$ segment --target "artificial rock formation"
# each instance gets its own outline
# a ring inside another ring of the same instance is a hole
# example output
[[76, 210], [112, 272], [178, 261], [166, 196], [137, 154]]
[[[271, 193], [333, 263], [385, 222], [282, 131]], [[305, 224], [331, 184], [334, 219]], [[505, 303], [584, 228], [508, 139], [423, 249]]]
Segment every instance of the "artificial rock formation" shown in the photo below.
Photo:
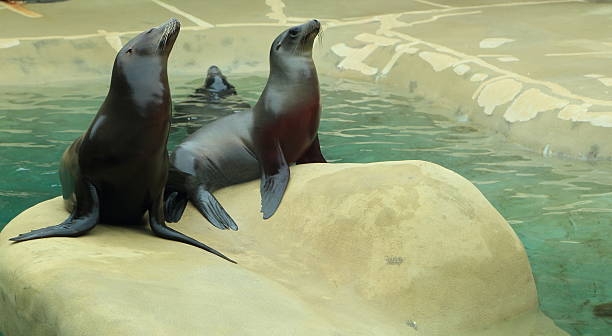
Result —
[[362, 164], [316, 164], [293, 166], [288, 190], [278, 212], [269, 220], [261, 220], [258, 181], [222, 189], [216, 195], [241, 228], [236, 232], [216, 230], [190, 206], [176, 227], [236, 259], [238, 266], [193, 247], [155, 237], [143, 227], [127, 228], [99, 224], [90, 234], [79, 238], [56, 238], [13, 244], [7, 239], [25, 231], [62, 221], [67, 215], [59, 198], [43, 202], [19, 215], [0, 234], [0, 330], [9, 335], [327, 335], [566, 335], [539, 311], [536, 291], [525, 251], [509, 225], [472, 184], [460, 176], [437, 165], [419, 161]]

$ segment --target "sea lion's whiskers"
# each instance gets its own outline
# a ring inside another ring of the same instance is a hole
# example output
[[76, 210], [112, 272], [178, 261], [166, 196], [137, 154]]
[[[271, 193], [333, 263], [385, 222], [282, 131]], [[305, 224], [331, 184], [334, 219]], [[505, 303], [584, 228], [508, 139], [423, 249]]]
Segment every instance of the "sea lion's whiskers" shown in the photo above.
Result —
[[159, 46], [160, 49], [166, 48], [165, 47], [169, 37], [176, 27], [176, 23], [173, 22], [171, 25], [166, 25], [164, 28], [164, 30], [160, 39]]
[[168, 35], [167, 32], [168, 30], [166, 26], [164, 30], [164, 31], [161, 36], [158, 44], [158, 48], [160, 49], [164, 49], [166, 44]]

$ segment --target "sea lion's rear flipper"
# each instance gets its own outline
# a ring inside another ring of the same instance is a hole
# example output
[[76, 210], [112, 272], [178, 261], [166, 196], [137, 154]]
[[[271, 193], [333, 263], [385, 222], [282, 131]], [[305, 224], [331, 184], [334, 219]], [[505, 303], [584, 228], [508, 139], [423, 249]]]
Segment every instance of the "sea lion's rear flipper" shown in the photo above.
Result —
[[296, 162], [296, 164], [319, 163], [325, 163], [327, 162], [323, 156], [321, 152], [318, 134], [317, 134], [311, 145], [302, 155]]
[[186, 194], [181, 192], [174, 191], [167, 194], [165, 198], [164, 205], [164, 212], [165, 218], [167, 222], [175, 223], [178, 222], [181, 218], [187, 205], [188, 199]]
[[216, 255], [224, 259], [233, 263], [237, 263], [236, 262], [214, 249], [167, 226], [164, 220], [161, 196], [159, 203], [153, 205], [149, 211], [149, 220], [151, 228], [155, 235], [163, 238], [180, 242], [194, 246]]
[[28, 233], [21, 234], [15, 237], [9, 239], [16, 242], [18, 242], [49, 237], [74, 237], [82, 235], [86, 233], [90, 230], [98, 223], [100, 213], [99, 200], [96, 188], [88, 182], [82, 182], [75, 190], [77, 202], [75, 208], [69, 217], [65, 221], [60, 224], [40, 229], [34, 230]]
[[261, 157], [260, 162], [262, 169], [262, 176], [260, 184], [261, 204], [261, 210], [264, 219], [270, 218], [275, 212], [279, 206], [289, 181], [290, 173], [289, 168], [279, 143], [277, 141], [273, 148], [267, 148], [267, 152]]
[[239, 229], [234, 221], [214, 196], [214, 195], [207, 190], [201, 185], [199, 185], [190, 197], [191, 201], [201, 214], [212, 224], [216, 227], [223, 230], [228, 229], [235, 231]]

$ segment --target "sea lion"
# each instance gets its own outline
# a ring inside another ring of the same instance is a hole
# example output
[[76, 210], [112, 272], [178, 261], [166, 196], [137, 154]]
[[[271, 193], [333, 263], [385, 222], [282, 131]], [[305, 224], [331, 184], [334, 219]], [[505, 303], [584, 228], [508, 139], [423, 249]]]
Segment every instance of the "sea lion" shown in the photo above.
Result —
[[109, 91], [87, 131], [72, 143], [63, 154], [59, 170], [65, 207], [71, 213], [65, 221], [57, 225], [35, 230], [10, 239], [17, 242], [48, 237], [73, 237], [83, 235], [100, 222], [123, 225], [141, 223], [144, 215], [148, 211], [149, 222], [153, 232], [161, 237], [193, 245], [215, 254], [227, 260], [231, 260], [215, 250], [166, 226], [163, 209], [163, 195], [167, 177], [168, 163], [167, 143], [170, 123], [171, 99], [167, 73], [167, 60], [180, 30], [179, 20], [171, 19], [165, 23], [140, 34], [129, 41], [118, 53], [115, 59]]
[[252, 107], [238, 95], [235, 86], [230, 83], [217, 66], [213, 65], [208, 68], [205, 80], [202, 86], [198, 88], [184, 100], [175, 104], [172, 119], [172, 127], [171, 132], [183, 129], [186, 129], [188, 135], [193, 133], [203, 126], [215, 120], [230, 114], [251, 108]]
[[261, 177], [261, 192], [263, 219], [271, 218], [279, 205], [289, 180], [289, 163], [299, 163], [326, 162], [321, 152], [317, 133], [321, 112], [318, 79], [312, 56], [313, 42], [320, 29], [320, 23], [315, 19], [304, 24], [290, 28], [280, 34], [273, 42], [270, 51], [270, 70], [267, 83], [258, 101], [252, 110], [236, 113], [208, 124], [189, 137], [175, 149], [171, 157], [171, 165], [166, 193], [166, 219], [171, 222], [179, 221], [188, 200], [217, 228], [237, 230], [237, 225], [211, 193], [219, 188], [252, 180]]
[[227, 96], [233, 95], [237, 94], [235, 87], [229, 83], [226, 77], [217, 66], [213, 65], [208, 68], [206, 78], [203, 87], [196, 89], [196, 93], [207, 95], [209, 100], [218, 100]]

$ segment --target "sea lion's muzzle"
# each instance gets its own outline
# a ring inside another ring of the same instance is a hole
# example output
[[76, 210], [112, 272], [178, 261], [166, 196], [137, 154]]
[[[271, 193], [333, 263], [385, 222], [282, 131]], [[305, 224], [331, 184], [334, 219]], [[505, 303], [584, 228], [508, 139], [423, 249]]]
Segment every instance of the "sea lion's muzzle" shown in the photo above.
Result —
[[306, 23], [301, 26], [303, 31], [304, 31], [302, 39], [302, 43], [307, 43], [307, 41], [312, 41], [319, 34], [321, 27], [321, 25], [319, 21], [315, 19], [312, 20]]
[[158, 50], [162, 51], [166, 51], [166, 49], [171, 49], [178, 34], [180, 30], [180, 21], [175, 18], [171, 18], [166, 22], [158, 27], [156, 28], [162, 30], [162, 33], [160, 38]]
[[308, 23], [310, 30], [310, 31], [309, 35], [314, 34], [318, 34], [321, 28], [321, 25], [319, 21], [315, 19], [313, 19]]
[[313, 26], [313, 30], [319, 31], [321, 27], [321, 26], [320, 22], [316, 19], [314, 19], [310, 21], [312, 26]]

